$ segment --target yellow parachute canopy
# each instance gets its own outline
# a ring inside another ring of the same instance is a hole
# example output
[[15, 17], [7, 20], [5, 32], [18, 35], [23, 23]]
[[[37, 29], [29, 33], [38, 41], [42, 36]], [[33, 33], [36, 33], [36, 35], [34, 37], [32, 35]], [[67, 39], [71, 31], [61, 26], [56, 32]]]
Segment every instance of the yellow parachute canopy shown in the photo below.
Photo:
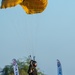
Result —
[[2, 0], [1, 7], [2, 8], [14, 7], [15, 6], [18, 4], [21, 5], [27, 14], [32, 14], [39, 13], [43, 12], [46, 7], [48, 2], [46, 1], [48, 0]]

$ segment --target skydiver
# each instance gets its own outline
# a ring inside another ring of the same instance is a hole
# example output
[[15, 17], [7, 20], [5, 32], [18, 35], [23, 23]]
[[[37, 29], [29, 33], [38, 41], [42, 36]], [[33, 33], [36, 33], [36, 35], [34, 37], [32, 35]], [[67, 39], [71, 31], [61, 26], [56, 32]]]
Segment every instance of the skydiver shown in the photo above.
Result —
[[37, 63], [37, 62], [33, 60], [31, 60], [30, 63], [29, 67], [28, 72], [29, 75], [37, 75], [37, 69], [36, 71]]

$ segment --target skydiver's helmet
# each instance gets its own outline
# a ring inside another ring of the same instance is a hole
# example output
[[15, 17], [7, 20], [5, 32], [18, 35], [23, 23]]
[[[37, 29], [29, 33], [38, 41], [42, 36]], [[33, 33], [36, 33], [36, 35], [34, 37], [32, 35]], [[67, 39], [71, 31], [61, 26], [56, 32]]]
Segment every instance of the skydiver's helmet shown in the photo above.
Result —
[[33, 66], [36, 67], [37, 66], [37, 62], [35, 61], [33, 61]]
[[33, 60], [31, 60], [30, 62], [30, 66], [31, 65], [35, 67], [37, 66], [37, 62]]

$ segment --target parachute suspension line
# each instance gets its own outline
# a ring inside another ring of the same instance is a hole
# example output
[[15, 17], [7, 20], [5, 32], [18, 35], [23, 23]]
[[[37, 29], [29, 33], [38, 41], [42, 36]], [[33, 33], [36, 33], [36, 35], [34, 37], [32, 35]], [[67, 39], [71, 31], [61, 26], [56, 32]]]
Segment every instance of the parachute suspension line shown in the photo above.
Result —
[[[30, 27], [31, 25], [30, 26], [31, 22], [29, 25], [29, 21], [27, 21], [25, 22], [26, 30], [26, 39], [25, 39], [27, 43], [25, 47], [27, 48], [25, 49], [29, 52], [27, 52], [29, 55], [32, 55], [32, 50], [31, 46], [32, 48], [32, 42], [31, 44], [32, 40], [31, 38], [32, 38], [31, 34], [32, 36], [32, 30], [31, 29], [33, 28]], [[30, 57], [32, 56], [28, 56]]]
[[[22, 33], [20, 25], [22, 25], [17, 22], [19, 21], [20, 23], [19, 18], [19, 17], [15, 20], [14, 21], [14, 25], [13, 26], [16, 32], [17, 36], [17, 38], [20, 42], [21, 44], [22, 42], [21, 38], [23, 38], [21, 33]], [[16, 12], [16, 14], [17, 14], [17, 13]]]
[[38, 35], [37, 37], [38, 33], [38, 26], [37, 17], [38, 16], [34, 15], [34, 27], [33, 31], [34, 29], [33, 34], [33, 51], [32, 49], [33, 55], [33, 59], [35, 60], [36, 53], [37, 49], [37, 39]]
[[32, 58], [35, 54], [34, 50], [35, 52], [34, 48], [35, 50], [34, 43], [35, 45], [34, 40], [35, 39], [34, 36], [35, 36], [34, 31], [35, 27], [33, 26], [35, 25], [34, 23], [32, 28], [31, 31], [31, 37], [32, 35], [31, 40], [31, 50]]
[[[36, 45], [37, 45], [37, 31], [38, 29], [37, 29], [38, 27], [37, 27], [38, 25], [37, 25], [36, 15], [33, 15], [33, 19], [31, 19], [31, 21], [30, 21], [31, 23], [29, 24], [29, 22], [28, 22], [27, 28], [28, 30], [27, 30], [27, 33], [28, 35], [27, 35], [28, 39], [27, 40], [29, 40], [27, 41], [29, 46], [27, 46], [30, 49], [28, 51], [31, 53], [29, 55], [31, 55], [33, 57], [34, 60], [36, 55], [36, 49], [37, 49], [37, 46]], [[32, 24], [32, 26], [30, 24]], [[30, 27], [31, 26], [31, 27]]]
[[[20, 19], [17, 15], [18, 18], [14, 20], [14, 18], [10, 18], [11, 20], [11, 24], [13, 20], [13, 25], [11, 25], [13, 29], [13, 31], [15, 31], [17, 39], [20, 43], [22, 43], [26, 40], [23, 36], [23, 34], [24, 30], [23, 32], [24, 28], [23, 30], [24, 27], [21, 28], [20, 26], [22, 26], [20, 23]], [[17, 13], [16, 12], [16, 14], [17, 14]], [[26, 23], [26, 22], [25, 21], [25, 23]], [[27, 51], [27, 50], [26, 49], [26, 51]]]
[[11, 19], [11, 24], [13, 20], [13, 24], [12, 27], [13, 29], [16, 33], [17, 37], [19, 37], [19, 33], [17, 29], [17, 22], [12, 18], [13, 19], [9, 18]]
[[38, 25], [39, 27], [38, 22], [36, 17], [38, 16], [34, 17], [36, 18], [35, 21], [36, 19], [35, 24], [35, 54], [36, 56], [37, 47], [38, 49], [37, 45], [38, 39], [37, 40], [38, 36]]

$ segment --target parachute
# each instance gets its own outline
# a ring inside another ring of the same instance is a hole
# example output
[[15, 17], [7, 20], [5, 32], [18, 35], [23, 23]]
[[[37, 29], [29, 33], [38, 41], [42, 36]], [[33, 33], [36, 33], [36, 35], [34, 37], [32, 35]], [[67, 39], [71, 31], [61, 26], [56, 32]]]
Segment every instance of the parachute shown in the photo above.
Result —
[[40, 13], [44, 11], [48, 3], [48, 1], [46, 0], [2, 0], [1, 7], [2, 8], [14, 7], [14, 6], [18, 5], [18, 4], [22, 6], [22, 7], [25, 11], [27, 14], [33, 14]]

